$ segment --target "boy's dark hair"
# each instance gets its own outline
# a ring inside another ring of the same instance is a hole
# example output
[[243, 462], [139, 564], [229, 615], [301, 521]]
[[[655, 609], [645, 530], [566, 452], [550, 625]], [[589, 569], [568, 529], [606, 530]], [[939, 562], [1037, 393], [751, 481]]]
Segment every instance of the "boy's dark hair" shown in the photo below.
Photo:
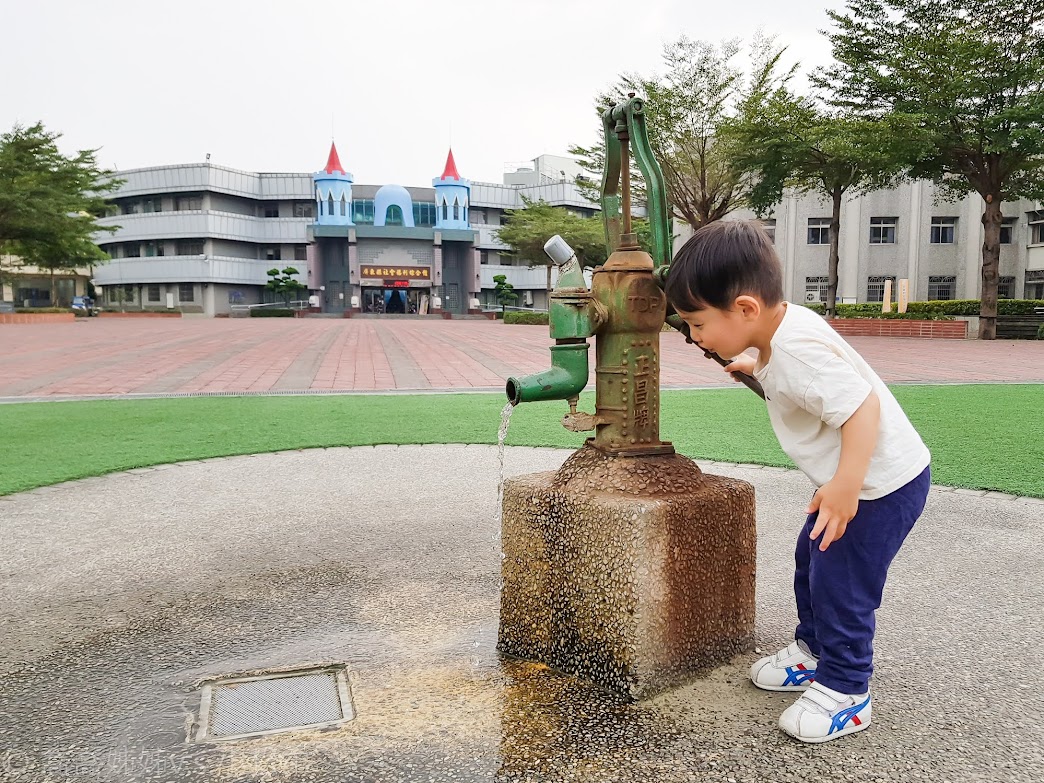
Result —
[[759, 297], [769, 307], [783, 301], [782, 269], [769, 236], [757, 221], [725, 221], [719, 220], [699, 228], [677, 253], [671, 266], [665, 288], [667, 299], [675, 309], [690, 312], [712, 307], [723, 310], [729, 310], [738, 296], [746, 294]]

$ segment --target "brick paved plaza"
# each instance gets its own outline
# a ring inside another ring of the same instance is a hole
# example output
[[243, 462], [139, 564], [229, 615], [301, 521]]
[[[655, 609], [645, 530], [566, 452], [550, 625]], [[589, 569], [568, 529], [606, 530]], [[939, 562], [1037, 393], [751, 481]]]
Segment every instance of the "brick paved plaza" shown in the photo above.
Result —
[[[416, 319], [232, 319], [102, 319], [56, 324], [0, 325], [0, 397], [145, 394], [239, 391], [501, 389], [507, 376], [534, 372], [549, 365], [547, 327], [506, 325], [491, 321]], [[1044, 381], [1044, 342], [852, 337], [850, 341], [889, 382], [953, 382]], [[662, 335], [664, 387], [700, 387], [726, 385], [722, 371], [674, 332]]]

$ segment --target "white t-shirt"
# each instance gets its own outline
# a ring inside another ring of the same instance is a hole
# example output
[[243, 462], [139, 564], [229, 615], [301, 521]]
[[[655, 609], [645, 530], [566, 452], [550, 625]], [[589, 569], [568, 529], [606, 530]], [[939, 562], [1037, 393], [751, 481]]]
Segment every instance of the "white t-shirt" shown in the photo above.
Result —
[[841, 449], [840, 427], [852, 416], [873, 389], [880, 401], [880, 421], [877, 442], [859, 498], [869, 500], [880, 498], [900, 488], [918, 476], [930, 463], [930, 453], [889, 389], [864, 359], [833, 330], [822, 317], [805, 307], [787, 303], [785, 314], [771, 340], [771, 351], [767, 364], [757, 366], [754, 373], [765, 389], [769, 416], [776, 435], [784, 451], [818, 488], [831, 480], [838, 467]]

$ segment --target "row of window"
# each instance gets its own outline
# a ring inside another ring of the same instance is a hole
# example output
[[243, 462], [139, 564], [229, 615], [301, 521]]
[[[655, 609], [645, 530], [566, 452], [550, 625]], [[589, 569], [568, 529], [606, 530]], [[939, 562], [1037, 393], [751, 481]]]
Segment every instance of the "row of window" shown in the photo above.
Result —
[[[143, 243], [120, 243], [107, 246], [107, 252], [115, 258], [160, 257], [165, 255], [167, 244], [161, 241], [148, 241]], [[196, 256], [204, 254], [204, 240], [176, 240], [175, 245], [175, 254], [179, 256]], [[282, 259], [282, 246], [261, 246], [259, 258], [278, 261]], [[307, 245], [294, 245], [293, 261], [307, 261]]]
[[[929, 276], [928, 281], [927, 299], [931, 301], [956, 299], [956, 276]], [[897, 278], [893, 276], [870, 276], [867, 280], [867, 302], [884, 302], [885, 281], [891, 280], [892, 285], [892, 300], [895, 301], [897, 296]], [[806, 301], [826, 302], [830, 281], [826, 276], [806, 277]], [[999, 277], [998, 294], [999, 299], [1013, 299], [1015, 295], [1015, 277], [1011, 276]], [[1044, 293], [1044, 278], [1037, 284], [1028, 272], [1026, 282], [1028, 298], [1037, 298], [1037, 294]], [[1035, 285], [1040, 285], [1041, 290], [1036, 292]]]
[[[425, 202], [412, 202], [414, 227], [435, 227], [439, 207], [435, 203]], [[352, 222], [358, 225], [372, 225], [375, 221], [374, 199], [352, 199], [351, 204]], [[321, 215], [347, 215], [348, 199], [342, 194], [340, 201], [335, 201], [331, 193], [324, 202], [320, 202]], [[466, 219], [467, 207], [462, 207], [455, 198], [452, 207], [445, 202], [441, 204], [442, 220], [449, 220], [452, 213], [452, 220], [462, 220], [462, 215]], [[391, 204], [387, 209], [385, 217], [385, 226], [401, 226], [405, 224], [400, 205]]]
[[[106, 286], [105, 291], [105, 301], [110, 304], [121, 304], [134, 303], [137, 295], [137, 285], [121, 285], [119, 286]], [[195, 289], [193, 283], [180, 283], [178, 287], [178, 300], [180, 303], [195, 302]], [[145, 286], [146, 292], [146, 302], [151, 303], [161, 303], [161, 286], [156, 284]]]
[[[869, 244], [896, 244], [897, 217], [871, 217], [869, 228]], [[929, 240], [931, 244], [955, 244], [958, 217], [933, 217], [931, 222]], [[812, 245], [829, 244], [829, 234], [830, 218], [809, 218], [807, 229], [807, 244]], [[1013, 231], [1017, 218], [1005, 218], [1001, 227], [1000, 244], [1011, 244], [1013, 240]], [[1031, 243], [1044, 242], [1044, 220], [1040, 223], [1031, 223], [1032, 234]], [[775, 221], [766, 221], [766, 228], [774, 242], [775, 232]]]
[[[157, 196], [134, 200], [124, 200], [119, 203], [119, 213], [124, 214], [160, 213], [164, 211], [162, 197]], [[203, 198], [201, 194], [178, 196], [173, 199], [173, 211], [197, 211], [203, 209]], [[294, 201], [292, 208], [292, 213], [294, 218], [314, 218], [314, 203], [310, 201]], [[258, 213], [265, 218], [276, 218], [280, 217], [278, 202], [265, 202], [259, 209]]]

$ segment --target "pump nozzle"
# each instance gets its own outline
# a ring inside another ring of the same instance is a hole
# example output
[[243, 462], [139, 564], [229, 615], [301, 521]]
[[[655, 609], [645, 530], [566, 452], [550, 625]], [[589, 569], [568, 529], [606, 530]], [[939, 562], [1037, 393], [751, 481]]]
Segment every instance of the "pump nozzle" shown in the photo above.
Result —
[[565, 264], [572, 259], [575, 259], [575, 251], [564, 241], [560, 235], [555, 235], [546, 242], [543, 248], [546, 254], [553, 260], [556, 265], [561, 266]]

